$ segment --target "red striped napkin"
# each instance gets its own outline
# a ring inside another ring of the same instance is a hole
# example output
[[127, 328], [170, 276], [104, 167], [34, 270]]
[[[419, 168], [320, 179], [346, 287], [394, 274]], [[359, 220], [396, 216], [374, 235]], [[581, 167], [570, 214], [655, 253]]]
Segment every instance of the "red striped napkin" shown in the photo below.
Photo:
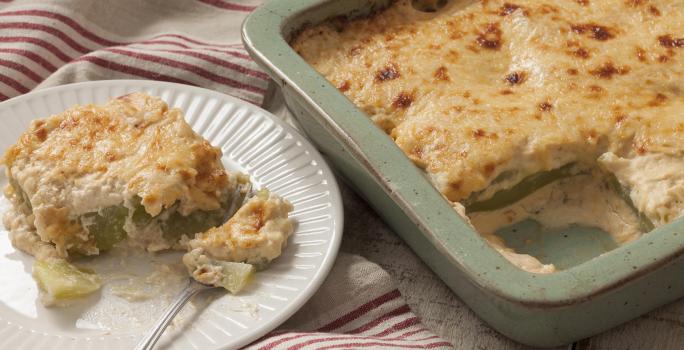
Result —
[[[268, 86], [268, 78], [250, 58], [240, 42], [239, 27], [244, 18], [261, 0], [162, 0], [146, 1], [132, 0], [100, 1], [80, 0], [42, 1], [0, 0], [0, 101], [40, 88], [81, 81], [108, 79], [151, 79], [195, 85], [226, 93], [258, 105], [262, 103]], [[430, 349], [452, 348], [450, 344], [424, 328], [406, 304], [389, 275], [378, 266], [360, 257], [341, 253], [325, 283], [312, 299], [296, 314], [277, 330], [250, 345], [249, 349], [339, 349], [343, 348]]]
[[251, 350], [287, 349], [354, 349], [361, 348], [384, 349], [452, 349], [451, 345], [424, 327], [405, 302], [389, 274], [377, 265], [359, 256], [341, 253], [324, 284], [309, 302], [281, 327], [248, 347]]

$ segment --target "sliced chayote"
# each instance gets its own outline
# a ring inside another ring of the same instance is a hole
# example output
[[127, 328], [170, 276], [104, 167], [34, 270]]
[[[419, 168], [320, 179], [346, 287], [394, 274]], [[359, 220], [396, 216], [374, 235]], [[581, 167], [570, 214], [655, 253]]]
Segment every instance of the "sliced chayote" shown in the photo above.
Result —
[[128, 214], [128, 209], [123, 205], [112, 206], [101, 210], [100, 212], [84, 214], [82, 222], [87, 223], [86, 226], [89, 232], [94, 238], [97, 246], [100, 251], [106, 251], [110, 249], [117, 243], [125, 239], [127, 235], [124, 227]]
[[92, 273], [79, 269], [63, 259], [51, 259], [43, 261], [35, 261], [33, 268], [33, 276], [41, 290], [45, 293], [48, 301], [61, 301], [85, 296], [98, 290], [101, 286], [100, 280], [98, 276]]
[[511, 188], [502, 190], [495, 193], [491, 198], [480, 201], [477, 200], [478, 193], [472, 195], [464, 202], [467, 212], [487, 211], [499, 209], [514, 203], [523, 198], [529, 195], [540, 188], [552, 182], [577, 174], [575, 163], [572, 163], [552, 170], [539, 172], [531, 175], [525, 178]]

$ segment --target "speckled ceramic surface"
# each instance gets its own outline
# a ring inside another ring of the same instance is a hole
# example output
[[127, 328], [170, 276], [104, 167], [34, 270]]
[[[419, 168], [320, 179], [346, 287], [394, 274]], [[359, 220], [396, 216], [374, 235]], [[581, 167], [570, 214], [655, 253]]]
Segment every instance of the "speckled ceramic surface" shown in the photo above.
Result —
[[380, 129], [291, 49], [287, 43], [289, 36], [303, 25], [336, 16], [353, 16], [365, 14], [383, 5], [387, 1], [338, 0], [334, 1], [308, 0], [295, 2], [272, 0], [250, 15], [243, 26], [243, 38], [252, 55], [282, 88], [288, 105], [307, 133], [342, 173], [429, 266], [484, 320], [500, 332], [515, 340], [532, 345], [547, 346], [566, 344], [602, 331], [635, 317], [684, 295], [684, 226], [681, 220], [656, 230], [636, 241], [564, 270], [550, 275], [536, 275], [517, 269], [491, 248], [459, 217], [419, 171]]

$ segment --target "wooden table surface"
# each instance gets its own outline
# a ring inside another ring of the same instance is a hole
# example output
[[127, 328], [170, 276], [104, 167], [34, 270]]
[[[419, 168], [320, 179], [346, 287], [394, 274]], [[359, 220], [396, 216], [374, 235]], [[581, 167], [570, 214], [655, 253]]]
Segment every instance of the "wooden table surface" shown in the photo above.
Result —
[[[345, 225], [341, 251], [360, 255], [382, 266], [397, 281], [399, 288], [408, 304], [421, 319], [426, 326], [453, 344], [456, 349], [519, 350], [532, 348], [515, 342], [503, 336], [483, 323], [411, 250], [377, 215], [364, 201], [340, 181], [345, 210]], [[603, 333], [567, 346], [554, 349], [591, 350], [627, 350], [652, 349], [665, 350], [684, 349], [684, 299], [653, 311], [641, 317]], [[282, 97], [273, 87], [264, 107], [284, 119], [293, 120], [283, 105]]]

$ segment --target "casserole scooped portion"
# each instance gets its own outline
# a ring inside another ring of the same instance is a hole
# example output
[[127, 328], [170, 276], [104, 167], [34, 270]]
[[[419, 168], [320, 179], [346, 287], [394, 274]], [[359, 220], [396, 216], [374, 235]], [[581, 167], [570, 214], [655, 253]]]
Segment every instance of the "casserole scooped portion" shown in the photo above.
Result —
[[[246, 195], [249, 179], [245, 174], [227, 172], [221, 161], [222, 152], [192, 130], [179, 109], [169, 107], [161, 99], [140, 92], [113, 99], [102, 105], [74, 106], [59, 114], [34, 121], [17, 143], [9, 148], [3, 159], [9, 181], [5, 194], [13, 206], [3, 218], [14, 246], [36, 257], [34, 275], [42, 289], [49, 294], [46, 301], [84, 295], [97, 289], [99, 282], [91, 273], [75, 268], [67, 262], [79, 257], [97, 255], [118, 246], [133, 246], [152, 252], [170, 249], [186, 250], [197, 234], [222, 225], [231, 217]], [[279, 237], [265, 237], [274, 245], [278, 245], [277, 253], [270, 252], [263, 257], [269, 261], [277, 257], [292, 231], [287, 214], [293, 208], [288, 202], [272, 194], [273, 200], [267, 204], [248, 202], [251, 206], [278, 212], [278, 225], [271, 224], [271, 217], [265, 217], [262, 225], [278, 230]], [[237, 263], [250, 262], [238, 255], [213, 255], [218, 260]], [[214, 237], [213, 243], [238, 236], [248, 232], [239, 232], [230, 237]], [[195, 249], [202, 243], [193, 243]]]
[[306, 26], [291, 39], [291, 47], [386, 132], [465, 219], [511, 262], [528, 271], [544, 273], [556, 271], [554, 266], [508, 248], [496, 234], [500, 229], [532, 218], [550, 229], [575, 224], [600, 228], [621, 245], [674, 220], [684, 213], [684, 20], [684, 2], [668, 0], [636, 1], [495, 0], [474, 2], [450, 1], [443, 7], [424, 12], [413, 6], [414, 0], [396, 0], [386, 8], [359, 19], [334, 18], [317, 25]]

